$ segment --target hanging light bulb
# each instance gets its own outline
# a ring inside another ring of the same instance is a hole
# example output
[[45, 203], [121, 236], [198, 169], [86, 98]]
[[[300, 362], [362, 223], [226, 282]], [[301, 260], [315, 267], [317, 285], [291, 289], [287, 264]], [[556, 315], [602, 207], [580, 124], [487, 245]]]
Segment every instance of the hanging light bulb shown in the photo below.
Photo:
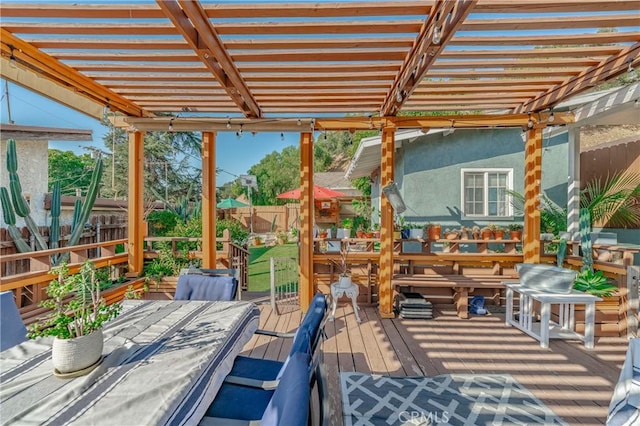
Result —
[[231, 128], [231, 122], [230, 118], [227, 119], [226, 128], [229, 129]]
[[9, 63], [11, 68], [17, 68], [17, 64], [16, 59], [14, 55], [14, 48], [10, 46], [11, 51], [10, 54]]
[[310, 122], [310, 130], [313, 131], [315, 130], [315, 118], [312, 118]]
[[529, 114], [529, 119], [527, 123], [527, 127], [530, 129], [534, 127], [534, 123], [531, 117], [531, 114]]
[[327, 140], [327, 136], [326, 129], [323, 135], [323, 139], [326, 141]]
[[396, 99], [398, 103], [402, 102], [403, 98], [402, 91], [398, 90], [396, 93]]
[[374, 129], [374, 125], [373, 121], [372, 116], [369, 116], [369, 129]]
[[298, 125], [296, 126], [301, 126], [302, 123], [300, 118], [298, 118], [296, 124]]
[[455, 131], [454, 124], [454, 120], [451, 121], [451, 126], [442, 134], [445, 136], [447, 136], [453, 134]]
[[634, 69], [632, 65], [633, 61], [633, 60], [631, 57], [628, 61], [628, 67], [627, 71], [630, 75], [631, 74], [634, 72]]
[[285, 137], [283, 132], [281, 132], [280, 135], [280, 140], [283, 141], [285, 140]]
[[242, 124], [241, 124], [238, 131], [236, 133], [237, 138], [239, 139], [241, 138], [243, 133]]
[[552, 107], [550, 110], [550, 114], [548, 118], [548, 122], [554, 122], [555, 118], [554, 112]]
[[174, 130], [173, 124], [174, 118], [171, 118], [169, 122], [169, 132], [173, 132]]
[[437, 45], [440, 44], [441, 40], [441, 35], [442, 37], [441, 31], [441, 27], [437, 26], [434, 29], [432, 39], [432, 43]]

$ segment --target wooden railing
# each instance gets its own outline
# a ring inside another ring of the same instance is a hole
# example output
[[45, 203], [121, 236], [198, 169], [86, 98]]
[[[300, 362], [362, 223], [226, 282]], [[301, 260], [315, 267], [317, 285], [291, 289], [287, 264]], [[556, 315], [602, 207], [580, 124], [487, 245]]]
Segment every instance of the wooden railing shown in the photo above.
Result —
[[[222, 243], [222, 250], [216, 250], [217, 268], [235, 268], [240, 270], [239, 278], [241, 289], [247, 290], [248, 276], [249, 252], [246, 248], [236, 244], [231, 239], [230, 232], [225, 228], [222, 238], [216, 242]], [[184, 242], [189, 242], [196, 243], [196, 250], [188, 250], [188, 256], [195, 258], [201, 258], [202, 254], [200, 247], [202, 238], [173, 237], [145, 237], [144, 242], [145, 249], [144, 253], [145, 259], [151, 259], [157, 257], [158, 253], [157, 248], [159, 242], [170, 243], [172, 252], [177, 254], [179, 251], [179, 243]]]
[[[1, 256], [0, 263], [4, 272], [0, 279], [0, 291], [14, 290], [16, 297], [16, 301], [19, 308], [29, 305], [37, 304], [46, 297], [45, 288], [55, 277], [48, 273], [53, 265], [52, 261], [54, 255], [69, 255], [67, 263], [71, 273], [77, 272], [84, 261], [91, 259], [98, 268], [110, 266], [115, 267], [119, 270], [124, 270], [128, 261], [126, 248], [127, 242], [126, 238], [105, 242], [80, 245], [69, 247]], [[24, 271], [25, 267], [28, 272], [15, 273], [16, 270]], [[15, 264], [20, 264], [19, 269]]]

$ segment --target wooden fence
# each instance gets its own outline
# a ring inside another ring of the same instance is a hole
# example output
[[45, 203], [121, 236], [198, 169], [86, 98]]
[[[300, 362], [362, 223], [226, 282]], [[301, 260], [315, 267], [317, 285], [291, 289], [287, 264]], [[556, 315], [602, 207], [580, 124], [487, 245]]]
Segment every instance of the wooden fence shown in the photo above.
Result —
[[[94, 216], [89, 220], [91, 225], [86, 227], [78, 243], [80, 245], [101, 243], [101, 242], [125, 239], [127, 236], [127, 223], [125, 217], [113, 215], [108, 216], [102, 215]], [[4, 228], [0, 228], [0, 255], [3, 257], [17, 253], [14, 242], [10, 236], [8, 230]], [[10, 263], [2, 263], [0, 267], [0, 277], [29, 271], [29, 264], [25, 261], [17, 261]], [[71, 231], [71, 225], [63, 225], [60, 230], [61, 239], [60, 242], [60, 248], [66, 247]], [[34, 239], [28, 229], [25, 227], [20, 230], [23, 237], [30, 246], [35, 249]], [[39, 231], [44, 238], [48, 243], [49, 231], [49, 227], [39, 227]], [[95, 256], [95, 250], [88, 255]]]
[[256, 233], [265, 233], [279, 231], [287, 231], [292, 227], [298, 227], [299, 209], [299, 204], [289, 204], [282, 206], [259, 206], [247, 207], [238, 208], [225, 211], [221, 214], [239, 221], [248, 229], [250, 229], [250, 217], [253, 222], [253, 231]]

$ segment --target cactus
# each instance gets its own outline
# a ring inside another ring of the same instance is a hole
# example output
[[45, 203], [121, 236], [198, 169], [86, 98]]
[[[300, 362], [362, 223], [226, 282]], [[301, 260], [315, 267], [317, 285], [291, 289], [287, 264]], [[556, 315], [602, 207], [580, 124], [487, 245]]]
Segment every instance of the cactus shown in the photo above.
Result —
[[40, 233], [38, 228], [30, 214], [30, 208], [22, 193], [22, 189], [17, 170], [17, 156], [15, 140], [9, 139], [7, 143], [7, 159], [6, 163], [9, 174], [11, 197], [14, 209], [16, 214], [24, 219], [26, 225], [30, 232], [34, 237], [37, 250], [45, 250], [48, 248], [46, 242]]
[[563, 267], [565, 255], [566, 255], [567, 241], [565, 238], [561, 238], [559, 242], [558, 250], [557, 255], [557, 266], [559, 267]]
[[59, 220], [61, 207], [61, 192], [60, 183], [56, 182], [53, 187], [50, 212], [51, 216], [51, 221], [49, 237], [49, 248], [59, 248], [60, 230], [60, 224]]
[[587, 270], [593, 271], [593, 259], [591, 237], [590, 238], [591, 228], [591, 219], [589, 210], [586, 208], [581, 208], [579, 214], [579, 230], [581, 238], [581, 243], [583, 260], [582, 271]]
[[24, 240], [20, 232], [16, 226], [15, 227], [16, 219], [15, 214], [10, 200], [8, 190], [4, 187], [0, 187], [0, 201], [2, 206], [4, 221], [8, 226], [8, 230], [10, 235], [14, 241], [18, 252], [28, 252], [32, 250]]
[[[51, 211], [51, 224], [50, 241], [51, 247], [47, 247], [46, 241], [39, 232], [38, 228], [30, 214], [30, 207], [22, 195], [22, 187], [17, 173], [18, 165], [16, 147], [14, 139], [9, 139], [7, 143], [7, 150], [6, 163], [10, 182], [11, 200], [5, 187], [0, 188], [0, 195], [5, 222], [9, 225], [9, 231], [18, 251], [23, 252], [32, 251], [30, 247], [26, 244], [15, 224], [15, 214], [23, 218], [27, 227], [35, 239], [36, 249], [41, 250], [58, 247], [60, 236], [59, 232], [60, 228], [59, 222], [61, 193], [59, 182], [55, 184], [53, 189]], [[69, 246], [76, 245], [81, 237], [85, 224], [89, 218], [92, 209], [98, 194], [99, 184], [102, 176], [103, 166], [102, 160], [98, 158], [94, 167], [88, 192], [83, 203], [79, 200], [76, 201], [71, 235], [68, 242]], [[54, 265], [66, 260], [67, 255], [54, 259]]]

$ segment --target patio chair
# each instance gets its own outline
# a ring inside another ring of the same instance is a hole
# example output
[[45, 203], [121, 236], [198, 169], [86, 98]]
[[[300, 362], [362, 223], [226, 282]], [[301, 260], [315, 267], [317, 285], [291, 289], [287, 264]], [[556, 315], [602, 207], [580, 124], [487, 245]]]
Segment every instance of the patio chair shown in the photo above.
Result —
[[176, 291], [174, 296], [174, 300], [190, 300], [213, 301], [228, 301], [240, 298], [238, 288], [237, 269], [193, 269], [183, 270], [179, 276]]
[[26, 338], [27, 330], [23, 322], [16, 305], [12, 291], [7, 291], [0, 293], [0, 351], [3, 351], [23, 342]]
[[[313, 299], [303, 320], [296, 332], [292, 333], [280, 333], [267, 330], [257, 330], [255, 333], [259, 334], [283, 338], [294, 338], [287, 360], [299, 351], [314, 355], [322, 334], [328, 308], [326, 296], [318, 293]], [[231, 371], [224, 382], [267, 389], [275, 389], [284, 370], [286, 362], [242, 356], [237, 356]]]
[[223, 384], [199, 425], [204, 426], [218, 426], [247, 424], [252, 425], [261, 424], [265, 426], [285, 425], [290, 426], [307, 426], [310, 406], [310, 393], [311, 389], [309, 381], [311, 366], [311, 356], [306, 353], [298, 353], [290, 358], [279, 384], [275, 390], [267, 390], [227, 383]]
[[640, 338], [634, 338], [629, 341], [626, 357], [610, 403], [606, 425], [610, 426], [631, 426], [640, 424]]

